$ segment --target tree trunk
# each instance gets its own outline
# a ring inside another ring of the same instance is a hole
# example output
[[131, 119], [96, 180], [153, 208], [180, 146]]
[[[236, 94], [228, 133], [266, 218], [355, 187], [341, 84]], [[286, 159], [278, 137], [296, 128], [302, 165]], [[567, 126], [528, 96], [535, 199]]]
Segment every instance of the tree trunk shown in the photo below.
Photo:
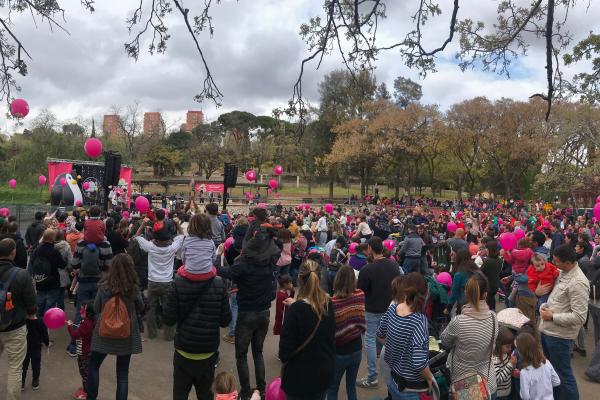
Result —
[[334, 190], [334, 181], [333, 172], [330, 172], [329, 181], [329, 198], [333, 198]]
[[312, 193], [312, 178], [310, 177], [306, 179], [308, 186], [308, 190], [307, 188], [308, 195], [311, 195]]

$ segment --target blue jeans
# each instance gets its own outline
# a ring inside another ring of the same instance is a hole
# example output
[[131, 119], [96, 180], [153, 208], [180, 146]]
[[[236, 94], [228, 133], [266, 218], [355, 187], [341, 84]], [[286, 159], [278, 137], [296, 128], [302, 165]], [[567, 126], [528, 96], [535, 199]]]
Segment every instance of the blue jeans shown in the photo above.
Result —
[[422, 260], [421, 257], [415, 258], [417, 257], [405, 257], [403, 263], [402, 267], [406, 274], [407, 273], [416, 272], [420, 272], [421, 270], [421, 264]]
[[60, 289], [50, 289], [52, 290], [37, 291], [36, 296], [36, 301], [38, 309], [37, 314], [37, 318], [43, 318], [44, 313], [51, 308], [56, 307], [60, 296]]
[[573, 347], [573, 340], [554, 337], [541, 333], [541, 340], [545, 356], [550, 362], [559, 376], [561, 383], [559, 386], [554, 388], [554, 398], [557, 400], [579, 400], [579, 395], [576, 381], [574, 377], [571, 365], [571, 351]]
[[[83, 389], [86, 391], [88, 400], [96, 400], [98, 394], [99, 380], [99, 371], [100, 367], [107, 355], [107, 354], [92, 351], [90, 357], [90, 363], [88, 373], [88, 378], [87, 387]], [[117, 384], [115, 398], [117, 400], [126, 400], [128, 396], [128, 378], [129, 366], [131, 355], [122, 355], [117, 356], [116, 365]]]
[[[79, 282], [76, 295], [75, 308], [75, 314], [73, 320], [75, 325], [79, 324], [81, 320], [80, 309], [82, 303], [90, 301], [93, 303], [95, 299], [98, 289], [98, 282]], [[76, 349], [76, 345], [74, 340], [72, 340], [68, 348], [71, 353], [75, 353]]]
[[232, 318], [228, 328], [228, 335], [231, 336], [235, 336], [235, 332], [237, 320], [238, 311], [237, 296], [237, 292], [233, 293], [231, 293], [229, 297], [232, 316]]
[[337, 400], [339, 388], [344, 372], [346, 375], [346, 392], [348, 400], [357, 400], [356, 385], [356, 380], [361, 361], [362, 351], [361, 350], [350, 354], [336, 354], [335, 375], [334, 382], [327, 392], [327, 400]]
[[377, 367], [377, 342], [376, 333], [379, 327], [380, 321], [384, 313], [378, 314], [367, 312], [365, 314], [366, 322], [365, 345], [367, 355], [368, 375], [368, 380], [372, 382], [376, 381], [378, 376]]

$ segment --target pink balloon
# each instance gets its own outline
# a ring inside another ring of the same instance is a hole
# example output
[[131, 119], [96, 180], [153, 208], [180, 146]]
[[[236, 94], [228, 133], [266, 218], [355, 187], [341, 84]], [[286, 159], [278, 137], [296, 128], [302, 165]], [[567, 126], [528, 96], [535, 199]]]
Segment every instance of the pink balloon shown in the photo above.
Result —
[[383, 245], [388, 249], [388, 251], [392, 252], [395, 246], [395, 242], [393, 240], [389, 239], [383, 241]]
[[277, 181], [278, 180], [272, 179], [271, 179], [268, 184], [271, 189], [276, 189], [279, 185]]
[[64, 178], [61, 178], [59, 182], [62, 187], [63, 185], [63, 187], [67, 185], [67, 181], [66, 178], [62, 177]]
[[354, 242], [352, 242], [349, 246], [349, 253], [351, 254], [355, 254], [357, 253], [357, 249], [359, 245], [358, 243]]
[[600, 203], [600, 197], [599, 195], [596, 199], [596, 203]]
[[10, 179], [9, 182], [9, 186], [11, 189], [15, 189], [17, 184], [17, 183], [16, 179]]
[[269, 195], [270, 194], [272, 193], [272, 189], [268, 189], [267, 191]]
[[135, 200], [134, 205], [135, 203], [135, 208], [141, 212], [144, 213], [148, 211], [150, 206], [149, 202], [147, 198], [143, 196], [138, 196]]
[[256, 173], [252, 170], [250, 170], [245, 173], [246, 180], [247, 179], [249, 181], [255, 181], [256, 179]]
[[126, 210], [122, 212], [122, 215], [123, 219], [128, 220], [130, 216], [129, 211]]
[[82, 201], [81, 200], [76, 200], [75, 205], [75, 206], [80, 207], [82, 205]]
[[59, 308], [55, 307], [46, 311], [43, 317], [43, 320], [45, 324], [49, 329], [54, 330], [58, 329], [64, 326], [66, 322], [66, 317], [64, 311]]
[[267, 386], [265, 396], [265, 400], [286, 400], [286, 396], [284, 392], [281, 388], [281, 378], [277, 377]]
[[452, 285], [452, 279], [451, 275], [447, 272], [442, 272], [436, 276], [436, 278], [437, 282], [447, 287], [451, 287]]
[[87, 155], [91, 158], [96, 158], [100, 155], [101, 155], [103, 148], [102, 142], [98, 139], [94, 137], [87, 139], [84, 144], [84, 148], [86, 155]]
[[10, 210], [7, 208], [1, 208], [0, 211], [0, 217], [4, 217], [5, 218], [9, 216], [10, 214]]
[[47, 179], [44, 175], [40, 175], [38, 178], [38, 182], [40, 186], [44, 186], [46, 184], [47, 180]]
[[522, 229], [518, 228], [516, 228], [513, 233], [517, 241], [525, 237], [525, 233]]
[[504, 223], [504, 222], [502, 218], [498, 218], [498, 224], [501, 225]]
[[224, 243], [224, 248], [226, 251], [230, 248], [234, 241], [233, 237], [230, 237], [226, 239]]
[[324, 208], [326, 212], [331, 214], [333, 212], [333, 208], [334, 209], [332, 204], [326, 204], [324, 207]]
[[304, 207], [305, 210], [307, 211], [311, 209], [311, 205], [309, 204], [305, 204]]
[[85, 191], [87, 191], [88, 190], [90, 186], [89, 182], [84, 182], [82, 186]]
[[277, 175], [282, 175], [283, 171], [283, 167], [280, 165], [278, 165], [274, 167], [274, 173]]
[[514, 234], [509, 232], [504, 232], [506, 233], [501, 234], [499, 238], [500, 244], [502, 248], [506, 251], [510, 251], [514, 249], [516, 247], [517, 241], [517, 240]]
[[593, 211], [593, 215], [598, 219], [600, 219], [600, 203], [598, 203], [594, 206]]
[[23, 118], [28, 115], [29, 111], [29, 106], [27, 102], [23, 99], [16, 99], [11, 102], [10, 107], [10, 111], [12, 116], [18, 118]]
[[447, 231], [450, 232], [455, 232], [457, 230], [457, 226], [455, 222], [451, 221], [447, 223]]

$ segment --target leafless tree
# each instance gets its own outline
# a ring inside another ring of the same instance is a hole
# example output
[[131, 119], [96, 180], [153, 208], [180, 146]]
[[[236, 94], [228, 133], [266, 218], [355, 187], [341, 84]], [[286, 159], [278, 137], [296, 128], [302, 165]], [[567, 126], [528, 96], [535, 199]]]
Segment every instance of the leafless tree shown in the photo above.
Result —
[[140, 134], [141, 134], [143, 125], [143, 116], [139, 106], [139, 102], [135, 102], [123, 108], [119, 106], [113, 105], [111, 109], [112, 114], [116, 115], [117, 117], [119, 132], [125, 139], [126, 150], [131, 161], [135, 160], [137, 139]]

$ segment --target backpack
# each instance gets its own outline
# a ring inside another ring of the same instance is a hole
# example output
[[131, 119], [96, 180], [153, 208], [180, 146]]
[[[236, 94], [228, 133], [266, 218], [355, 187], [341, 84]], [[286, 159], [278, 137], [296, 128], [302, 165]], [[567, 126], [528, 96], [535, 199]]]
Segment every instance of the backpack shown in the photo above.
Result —
[[100, 269], [99, 250], [96, 244], [90, 243], [83, 247], [81, 262], [80, 271], [83, 277], [91, 277], [100, 276], [101, 272]]
[[32, 258], [30, 268], [30, 273], [37, 289], [42, 290], [51, 283], [52, 277], [52, 267], [50, 261], [45, 257], [40, 257], [36, 252]]
[[12, 294], [9, 289], [16, 276], [18, 269], [15, 267], [11, 268], [8, 280], [5, 282], [0, 282], [0, 331], [4, 330], [11, 324], [16, 312], [15, 308], [12, 301]]
[[99, 330], [99, 336], [102, 337], [112, 339], [125, 339], [130, 337], [131, 333], [131, 321], [124, 301], [120, 295], [114, 295], [105, 303], [100, 321]]

